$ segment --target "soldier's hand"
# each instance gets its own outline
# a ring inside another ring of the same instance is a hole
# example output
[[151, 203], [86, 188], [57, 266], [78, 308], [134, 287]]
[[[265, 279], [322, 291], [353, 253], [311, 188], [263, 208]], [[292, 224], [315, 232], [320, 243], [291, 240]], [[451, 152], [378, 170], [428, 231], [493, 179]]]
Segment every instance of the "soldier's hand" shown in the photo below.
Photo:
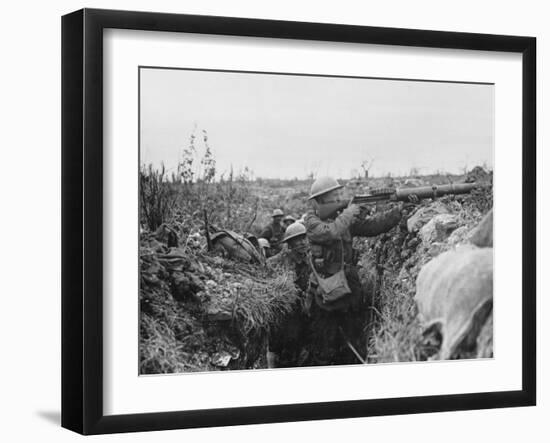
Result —
[[353, 217], [355, 217], [359, 216], [361, 209], [359, 205], [352, 203], [350, 203], [346, 209], [345, 212], [349, 214]]
[[403, 203], [402, 208], [403, 210], [407, 211], [412, 209], [418, 204], [420, 200], [416, 194], [411, 194], [407, 197], [407, 201]]

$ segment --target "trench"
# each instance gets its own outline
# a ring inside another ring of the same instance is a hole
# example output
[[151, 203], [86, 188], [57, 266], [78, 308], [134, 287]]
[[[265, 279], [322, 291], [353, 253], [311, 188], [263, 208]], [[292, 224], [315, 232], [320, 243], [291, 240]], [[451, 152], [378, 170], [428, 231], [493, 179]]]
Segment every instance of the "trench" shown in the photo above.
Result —
[[[168, 248], [149, 242], [140, 247], [140, 303], [141, 307], [140, 336], [140, 373], [165, 373], [169, 372], [262, 369], [267, 367], [266, 350], [271, 336], [289, 314], [295, 301], [291, 298], [274, 307], [275, 299], [289, 297], [293, 290], [284, 275], [263, 275], [259, 267], [241, 264], [223, 257], [211, 256], [189, 246], [170, 252], [181, 255], [173, 265], [166, 259]], [[344, 335], [334, 329], [330, 332], [338, 335], [339, 359], [316, 361], [304, 357], [301, 349], [311, 346], [311, 336], [315, 330], [311, 318], [302, 318], [308, 332], [299, 336], [293, 346], [298, 350], [288, 363], [291, 367], [319, 365], [373, 363], [427, 360], [435, 351], [424, 346], [425, 339], [414, 299], [416, 278], [423, 264], [450, 246], [442, 242], [424, 246], [417, 233], [408, 231], [405, 220], [400, 225], [377, 237], [354, 239], [359, 277], [370, 301], [362, 315], [353, 318]], [[460, 225], [470, 229], [493, 204], [488, 190], [485, 194], [458, 199], [442, 198], [441, 202], [451, 208], [460, 220]], [[492, 338], [492, 311], [480, 323], [481, 332], [487, 330], [487, 341]], [[236, 284], [244, 283], [250, 297], [245, 307], [241, 306]], [[217, 312], [211, 308], [216, 300], [224, 301]], [[282, 284], [274, 293], [274, 281]], [[322, 322], [318, 330], [321, 336], [324, 331]], [[473, 340], [470, 336], [467, 341], [471, 349]], [[321, 338], [314, 346], [323, 346]], [[264, 301], [256, 304], [258, 296]]]

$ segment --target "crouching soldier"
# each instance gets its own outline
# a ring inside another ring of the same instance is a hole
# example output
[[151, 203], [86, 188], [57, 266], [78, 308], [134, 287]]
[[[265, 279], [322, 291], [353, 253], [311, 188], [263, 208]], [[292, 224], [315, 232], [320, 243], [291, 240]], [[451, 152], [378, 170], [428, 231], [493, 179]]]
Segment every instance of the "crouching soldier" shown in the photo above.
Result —
[[268, 240], [270, 244], [269, 256], [273, 255], [277, 253], [281, 250], [282, 246], [282, 242], [281, 241], [283, 237], [285, 232], [285, 228], [283, 226], [282, 221], [284, 214], [281, 209], [275, 209], [272, 214], [272, 222], [263, 229], [258, 237], [264, 238]]
[[296, 304], [280, 325], [274, 329], [270, 335], [267, 354], [268, 367], [292, 367], [301, 366], [306, 357], [302, 347], [306, 330], [306, 319], [303, 305], [309, 282], [310, 268], [308, 256], [308, 246], [305, 227], [300, 223], [293, 223], [286, 230], [282, 242], [287, 244], [288, 248], [284, 248], [280, 253], [267, 259], [267, 266], [282, 272], [291, 272], [294, 276], [294, 282], [299, 294]]
[[269, 241], [264, 238], [259, 238], [258, 241], [258, 246], [260, 254], [261, 255], [263, 260], [265, 260], [269, 255], [270, 244]]
[[369, 320], [369, 310], [371, 294], [367, 294], [362, 285], [357, 270], [357, 255], [352, 246], [353, 236], [375, 236], [388, 231], [397, 225], [402, 218], [401, 204], [393, 209], [370, 216], [361, 215], [361, 208], [352, 203], [340, 213], [333, 214], [322, 220], [318, 215], [319, 209], [328, 204], [340, 203], [344, 201], [342, 186], [334, 178], [324, 177], [316, 180], [312, 185], [309, 199], [312, 203], [312, 208], [306, 215], [304, 221], [310, 246], [312, 271], [309, 282], [308, 299], [311, 305], [308, 339], [308, 346], [313, 365], [341, 364], [359, 363], [366, 355], [366, 338], [363, 329]]

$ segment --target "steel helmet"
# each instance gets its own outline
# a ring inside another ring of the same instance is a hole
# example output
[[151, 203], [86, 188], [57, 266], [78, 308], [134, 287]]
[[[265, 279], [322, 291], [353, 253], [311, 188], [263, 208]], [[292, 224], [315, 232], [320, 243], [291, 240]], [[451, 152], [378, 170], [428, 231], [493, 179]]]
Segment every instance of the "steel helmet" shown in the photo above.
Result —
[[283, 216], [284, 214], [282, 210], [280, 209], [275, 209], [272, 214], [272, 217]]
[[291, 239], [301, 235], [305, 235], [306, 234], [306, 230], [305, 226], [301, 223], [297, 222], [295, 222], [290, 225], [289, 225], [285, 231], [284, 239], [281, 241], [286, 242]]
[[264, 238], [259, 238], [258, 240], [258, 244], [260, 248], [270, 248], [270, 244], [268, 240]]
[[339, 184], [337, 180], [331, 177], [320, 177], [312, 184], [309, 199], [308, 197], [308, 201], [333, 190], [342, 188], [344, 186]]
[[288, 215], [284, 217], [283, 221], [290, 221], [295, 222], [296, 220], [293, 216], [289, 215]]

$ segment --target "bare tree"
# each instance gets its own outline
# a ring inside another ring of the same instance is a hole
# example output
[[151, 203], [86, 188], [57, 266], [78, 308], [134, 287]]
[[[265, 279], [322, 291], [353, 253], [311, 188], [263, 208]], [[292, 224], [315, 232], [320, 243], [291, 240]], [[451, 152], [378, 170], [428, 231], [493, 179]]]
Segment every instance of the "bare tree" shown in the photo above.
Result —
[[369, 172], [373, 165], [375, 161], [375, 157], [369, 156], [364, 160], [362, 161], [360, 166], [363, 171], [364, 175], [364, 178], [367, 179], [369, 178]]

